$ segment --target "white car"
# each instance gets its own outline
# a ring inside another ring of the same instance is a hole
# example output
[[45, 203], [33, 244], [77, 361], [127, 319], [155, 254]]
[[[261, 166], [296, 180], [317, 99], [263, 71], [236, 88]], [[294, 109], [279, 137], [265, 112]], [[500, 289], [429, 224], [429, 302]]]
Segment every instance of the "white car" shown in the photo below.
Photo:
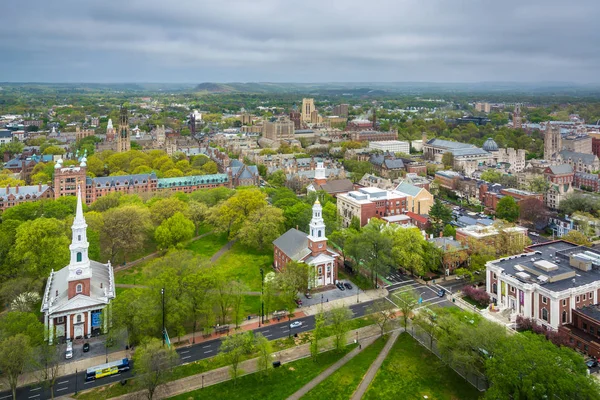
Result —
[[290, 329], [297, 328], [301, 327], [302, 326], [302, 322], [300, 321], [295, 321], [290, 324]]
[[68, 342], [67, 345], [65, 354], [65, 358], [67, 359], [71, 359], [73, 356], [73, 351], [72, 342]]

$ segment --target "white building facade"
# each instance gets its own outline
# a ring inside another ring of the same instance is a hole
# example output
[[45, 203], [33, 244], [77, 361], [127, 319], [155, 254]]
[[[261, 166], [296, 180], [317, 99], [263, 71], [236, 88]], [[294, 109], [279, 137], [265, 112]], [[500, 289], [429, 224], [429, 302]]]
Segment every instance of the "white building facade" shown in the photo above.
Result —
[[402, 153], [409, 154], [410, 152], [410, 143], [402, 141], [394, 140], [389, 140], [387, 141], [377, 141], [369, 142], [368, 148], [371, 149], [386, 152], [398, 153]]

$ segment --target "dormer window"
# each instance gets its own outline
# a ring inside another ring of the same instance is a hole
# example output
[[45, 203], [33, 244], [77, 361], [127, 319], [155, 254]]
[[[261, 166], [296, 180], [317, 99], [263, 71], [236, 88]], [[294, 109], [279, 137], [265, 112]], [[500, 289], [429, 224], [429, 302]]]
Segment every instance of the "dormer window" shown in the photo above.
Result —
[[81, 284], [77, 284], [76, 287], [76, 293], [82, 293], [83, 289], [83, 285]]

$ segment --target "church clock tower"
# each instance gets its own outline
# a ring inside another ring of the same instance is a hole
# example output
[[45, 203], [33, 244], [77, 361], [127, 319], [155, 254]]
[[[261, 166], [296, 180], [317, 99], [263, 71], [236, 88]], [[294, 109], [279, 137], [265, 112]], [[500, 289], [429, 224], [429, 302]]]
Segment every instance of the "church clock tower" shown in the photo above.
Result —
[[119, 131], [117, 137], [117, 152], [123, 152], [131, 150], [130, 137], [130, 132], [128, 118], [128, 111], [126, 107], [121, 107], [120, 113], [119, 126]]
[[68, 268], [68, 295], [69, 299], [80, 294], [90, 296], [90, 283], [92, 275], [92, 270], [88, 255], [89, 243], [87, 240], [87, 225], [83, 213], [81, 194], [81, 188], [78, 188], [77, 197], [77, 202], [76, 215], [72, 227], [72, 242], [69, 248], [71, 254], [70, 261]]
[[313, 210], [313, 215], [311, 221], [309, 225], [308, 246], [311, 251], [313, 256], [316, 256], [318, 254], [327, 252], [327, 239], [325, 236], [325, 226], [324, 221], [322, 217], [322, 207], [318, 199], [314, 203], [312, 210]]

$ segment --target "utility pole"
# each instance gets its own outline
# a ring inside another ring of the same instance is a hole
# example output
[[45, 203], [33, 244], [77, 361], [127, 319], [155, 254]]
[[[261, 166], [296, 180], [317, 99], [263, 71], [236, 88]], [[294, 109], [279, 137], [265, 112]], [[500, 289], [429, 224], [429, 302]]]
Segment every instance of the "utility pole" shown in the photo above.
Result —
[[263, 324], [264, 324], [264, 277], [264, 272], [263, 268], [260, 268], [261, 280], [261, 317], [259, 320], [259, 327], [260, 325], [261, 319]]
[[162, 342], [164, 348], [165, 342], [165, 303], [164, 290], [165, 292], [164, 286], [162, 289], [161, 287], [162, 305]]

